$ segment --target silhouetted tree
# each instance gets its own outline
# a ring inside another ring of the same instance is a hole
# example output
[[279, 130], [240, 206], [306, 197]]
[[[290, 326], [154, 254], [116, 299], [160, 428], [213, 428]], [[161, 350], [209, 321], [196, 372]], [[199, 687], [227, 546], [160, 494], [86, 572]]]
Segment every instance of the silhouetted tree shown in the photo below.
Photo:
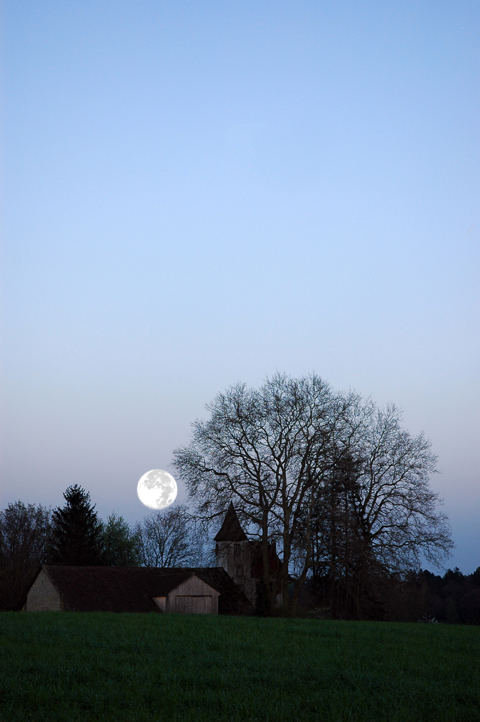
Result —
[[[351, 398], [333, 394], [326, 383], [316, 376], [297, 380], [277, 375], [258, 390], [250, 390], [244, 385], [238, 385], [219, 395], [209, 409], [210, 417], [207, 421], [194, 423], [191, 446], [175, 451], [176, 467], [197, 504], [198, 514], [207, 518], [224, 512], [231, 501], [261, 543], [266, 606], [271, 609], [276, 592], [281, 592], [284, 607], [293, 609], [299, 591], [311, 566], [309, 537], [311, 515], [323, 474], [332, 466], [332, 452], [336, 429], [343, 424]], [[270, 567], [269, 547], [272, 542], [278, 543], [282, 561], [280, 575], [274, 575]], [[305, 543], [303, 555], [295, 554], [295, 542], [302, 526]], [[294, 593], [290, 595], [290, 567], [295, 558], [298, 576], [294, 583]]]
[[0, 609], [18, 609], [22, 607], [25, 600], [26, 593], [40, 565], [45, 561], [47, 540], [49, 534], [51, 511], [41, 505], [24, 504], [21, 500], [8, 505], [6, 509], [0, 512]]
[[471, 582], [470, 584], [466, 583], [464, 592], [460, 600], [460, 609], [462, 622], [469, 624], [473, 624], [477, 625], [480, 624], [480, 587]]
[[[401, 427], [400, 414], [393, 405], [381, 411], [355, 394], [334, 394], [325, 382], [315, 375], [297, 380], [277, 375], [255, 391], [240, 384], [219, 395], [209, 408], [209, 419], [193, 423], [193, 438], [190, 446], [175, 451], [176, 466], [197, 505], [198, 514], [208, 519], [222, 512], [231, 500], [249, 529], [262, 543], [265, 588], [274, 591], [268, 565], [268, 544], [277, 541], [282, 561], [279, 589], [284, 605], [294, 609], [296, 598], [309, 572], [316, 568], [329, 577], [331, 588], [348, 598], [353, 614], [362, 615], [362, 605], [376, 606], [374, 590], [384, 576], [417, 567], [423, 556], [436, 564], [449, 553], [452, 545], [446, 516], [438, 510], [439, 498], [429, 487], [429, 478], [435, 469], [435, 457], [431, 454], [429, 442], [421, 435], [413, 437]], [[294, 569], [296, 573], [292, 595], [290, 577]]]
[[131, 529], [126, 521], [120, 516], [111, 514], [103, 525], [101, 537], [103, 552], [102, 558], [105, 565], [114, 566], [135, 566], [141, 563], [140, 549], [141, 547], [141, 541], [138, 533]]
[[[371, 603], [379, 584], [379, 577], [383, 570], [373, 555], [364, 531], [361, 516], [358, 512], [358, 500], [360, 492], [358, 485], [361, 472], [361, 460], [354, 460], [349, 453], [339, 453], [329, 472], [325, 473], [317, 491], [317, 497], [311, 517], [311, 531], [309, 535], [311, 547], [312, 577], [322, 577], [324, 590], [328, 590], [328, 597], [330, 609], [333, 616], [361, 616], [362, 601], [369, 595]], [[302, 528], [298, 543], [301, 549], [304, 543]]]
[[316, 556], [314, 568], [329, 579], [333, 607], [342, 614], [346, 611], [357, 616], [365, 616], [366, 607], [378, 614], [384, 589], [390, 576], [419, 567], [423, 557], [438, 565], [449, 553], [453, 547], [446, 517], [439, 509], [439, 498], [429, 487], [429, 477], [435, 470], [435, 457], [431, 454], [429, 442], [421, 435], [413, 437], [401, 427], [401, 417], [394, 405], [380, 411], [370, 402], [365, 403], [359, 399], [348, 409], [352, 413], [351, 434], [337, 445], [337, 461], [330, 474], [325, 476], [319, 488], [317, 503]]
[[200, 566], [202, 559], [202, 541], [199, 534], [197, 534], [185, 506], [178, 506], [169, 510], [156, 512], [148, 516], [134, 528], [139, 541], [139, 557], [142, 565], [153, 567]]
[[48, 555], [48, 563], [67, 565], [99, 565], [103, 563], [102, 535], [102, 525], [98, 518], [94, 507], [91, 503], [89, 493], [79, 485], [76, 484], [68, 487], [64, 493], [65, 505], [54, 510], [52, 517], [52, 528], [49, 542]]

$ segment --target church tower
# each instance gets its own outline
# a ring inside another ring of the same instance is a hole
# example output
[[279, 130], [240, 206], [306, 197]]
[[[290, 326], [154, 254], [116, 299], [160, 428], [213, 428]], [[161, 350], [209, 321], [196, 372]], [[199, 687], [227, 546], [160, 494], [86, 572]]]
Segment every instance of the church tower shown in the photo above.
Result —
[[233, 580], [242, 590], [254, 607], [256, 603], [256, 580], [252, 576], [252, 554], [256, 546], [255, 542], [249, 542], [242, 528], [232, 503], [230, 503], [223, 524], [214, 539], [216, 543], [216, 555], [217, 565], [223, 567]]

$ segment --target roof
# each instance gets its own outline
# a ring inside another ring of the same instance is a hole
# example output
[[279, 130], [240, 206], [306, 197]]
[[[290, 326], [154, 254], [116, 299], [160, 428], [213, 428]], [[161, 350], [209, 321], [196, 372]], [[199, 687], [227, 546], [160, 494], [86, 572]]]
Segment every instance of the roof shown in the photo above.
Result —
[[198, 577], [218, 591], [220, 592], [219, 603], [219, 612], [225, 614], [246, 614], [252, 611], [252, 605], [246, 597], [241, 589], [232, 579], [223, 567], [214, 567], [210, 568], [198, 568], [193, 570]]
[[248, 602], [240, 590], [223, 568], [162, 568], [128, 567], [76, 566], [46, 565], [42, 567], [56, 588], [61, 598], [63, 609], [69, 611], [158, 612], [158, 608], [152, 597], [164, 596], [189, 578], [194, 575], [220, 593], [219, 602], [219, 612], [234, 612], [247, 611]]
[[246, 541], [247, 537], [241, 526], [232, 503], [230, 503], [223, 522], [222, 526], [217, 534], [214, 538], [215, 541]]

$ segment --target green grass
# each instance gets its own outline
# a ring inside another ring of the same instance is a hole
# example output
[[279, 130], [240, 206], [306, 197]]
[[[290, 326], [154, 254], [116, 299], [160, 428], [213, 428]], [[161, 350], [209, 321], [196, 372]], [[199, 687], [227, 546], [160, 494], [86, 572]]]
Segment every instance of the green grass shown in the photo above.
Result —
[[76, 613], [0, 613], [0, 721], [84, 720], [274, 720], [361, 720], [450, 721], [467, 722], [480, 719], [480, 627], [288, 619], [140, 614]]

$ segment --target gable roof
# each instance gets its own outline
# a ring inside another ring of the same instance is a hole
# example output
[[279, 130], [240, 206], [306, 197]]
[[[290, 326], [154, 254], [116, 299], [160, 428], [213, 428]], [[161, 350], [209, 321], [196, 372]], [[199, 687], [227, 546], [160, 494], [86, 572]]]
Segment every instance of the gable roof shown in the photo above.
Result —
[[220, 593], [219, 602], [219, 611], [228, 612], [247, 611], [249, 604], [241, 591], [223, 568], [161, 568], [127, 567], [74, 566], [46, 565], [42, 568], [56, 588], [60, 596], [64, 610], [69, 611], [155, 612], [160, 612], [152, 598], [166, 595], [193, 575]]
[[193, 570], [198, 577], [218, 591], [220, 592], [219, 603], [219, 612], [225, 614], [247, 614], [253, 611], [252, 605], [241, 589], [232, 579], [223, 567], [213, 567], [211, 568], [197, 568]]
[[240, 524], [238, 517], [234, 508], [233, 503], [230, 503], [223, 522], [222, 526], [214, 538], [215, 541], [246, 541], [247, 537]]

